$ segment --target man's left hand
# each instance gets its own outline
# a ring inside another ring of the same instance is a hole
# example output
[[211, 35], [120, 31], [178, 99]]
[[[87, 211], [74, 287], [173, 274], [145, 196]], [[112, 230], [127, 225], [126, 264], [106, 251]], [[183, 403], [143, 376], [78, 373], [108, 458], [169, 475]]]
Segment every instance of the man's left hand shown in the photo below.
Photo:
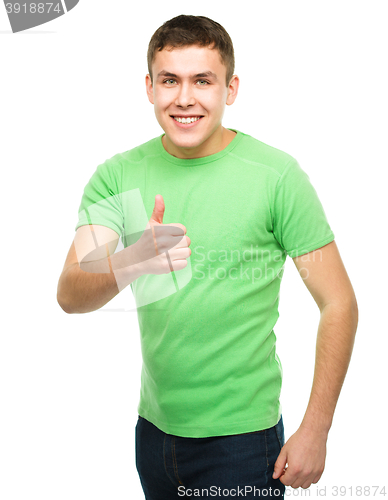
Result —
[[284, 485], [294, 488], [302, 487], [307, 488], [312, 484], [318, 482], [324, 470], [326, 454], [327, 433], [301, 426], [288, 440], [282, 448], [274, 466], [273, 479], [279, 478]]

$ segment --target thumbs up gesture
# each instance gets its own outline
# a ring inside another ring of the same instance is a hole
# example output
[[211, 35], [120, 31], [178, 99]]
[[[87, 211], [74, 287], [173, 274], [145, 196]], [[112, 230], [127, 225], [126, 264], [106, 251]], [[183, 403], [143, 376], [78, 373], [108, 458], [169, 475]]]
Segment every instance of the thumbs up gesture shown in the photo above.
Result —
[[187, 266], [187, 259], [191, 254], [191, 250], [188, 248], [191, 243], [190, 239], [186, 234], [187, 231], [185, 226], [179, 223], [163, 224], [165, 205], [162, 195], [156, 195], [153, 212], [144, 232], [140, 238], [132, 247], [133, 255], [136, 255], [135, 259], [144, 274], [167, 274], [172, 271], [179, 271]]

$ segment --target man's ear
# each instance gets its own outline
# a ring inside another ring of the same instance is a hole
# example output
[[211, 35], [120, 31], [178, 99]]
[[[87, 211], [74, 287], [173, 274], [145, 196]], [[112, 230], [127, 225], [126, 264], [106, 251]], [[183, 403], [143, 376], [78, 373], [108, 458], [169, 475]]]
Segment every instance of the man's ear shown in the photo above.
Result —
[[228, 88], [228, 94], [226, 102], [227, 106], [233, 104], [237, 96], [239, 85], [239, 78], [237, 75], [233, 75], [230, 81]]
[[147, 74], [145, 78], [146, 88], [147, 95], [149, 100], [152, 104], [154, 104], [153, 91], [152, 83], [151, 82], [151, 78], [150, 74]]

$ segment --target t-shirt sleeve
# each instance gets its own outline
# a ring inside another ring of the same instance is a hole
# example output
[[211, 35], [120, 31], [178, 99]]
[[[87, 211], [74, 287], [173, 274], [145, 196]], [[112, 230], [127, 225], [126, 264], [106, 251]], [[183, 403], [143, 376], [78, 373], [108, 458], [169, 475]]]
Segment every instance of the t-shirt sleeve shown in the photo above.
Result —
[[274, 201], [273, 230], [274, 235], [279, 244], [287, 253], [292, 258], [296, 257], [317, 249], [329, 243], [334, 240], [334, 236], [317, 193], [308, 176], [301, 168], [296, 160], [291, 159], [277, 182]]
[[103, 225], [112, 229], [117, 232], [120, 237], [123, 233], [124, 223], [120, 189], [120, 170], [118, 165], [107, 160], [104, 164], [99, 165], [87, 184], [85, 186], [78, 213], [78, 222], [75, 227], [75, 231], [81, 226], [89, 224]]

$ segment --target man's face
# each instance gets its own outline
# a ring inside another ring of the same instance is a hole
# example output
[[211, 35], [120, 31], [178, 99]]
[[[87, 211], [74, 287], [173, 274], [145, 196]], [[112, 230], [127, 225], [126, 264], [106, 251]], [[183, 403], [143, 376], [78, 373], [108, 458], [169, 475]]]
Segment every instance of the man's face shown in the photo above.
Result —
[[[226, 88], [226, 67], [221, 61], [218, 50], [193, 45], [171, 50], [164, 49], [157, 52], [152, 66], [153, 78], [153, 87], [151, 83], [150, 75], [146, 75], [146, 83], [148, 98], [153, 103], [156, 117], [166, 136], [166, 144], [175, 156], [183, 158], [205, 156], [209, 154], [225, 139], [221, 122], [223, 117], [225, 106], [233, 103], [237, 95], [238, 83], [238, 78], [235, 74]], [[196, 121], [189, 123], [180, 123], [175, 119], [179, 117], [194, 117]]]

